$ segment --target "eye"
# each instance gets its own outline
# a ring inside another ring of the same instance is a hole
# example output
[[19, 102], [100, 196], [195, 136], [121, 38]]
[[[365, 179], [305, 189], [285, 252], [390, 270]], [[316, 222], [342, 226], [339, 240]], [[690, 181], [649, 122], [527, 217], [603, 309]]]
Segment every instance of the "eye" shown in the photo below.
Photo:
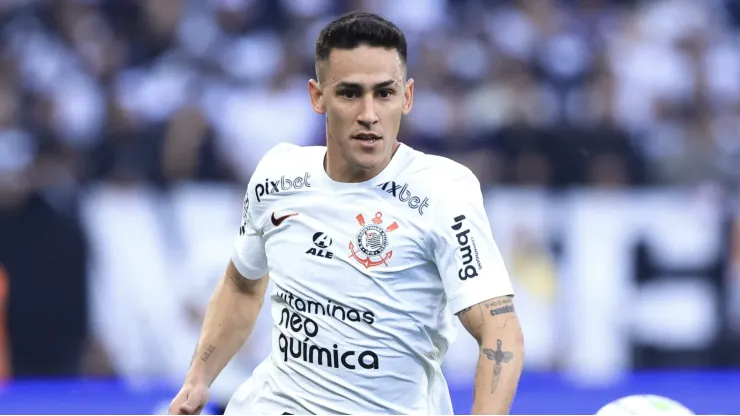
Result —
[[357, 98], [357, 94], [355, 91], [347, 90], [342, 90], [344, 91], [339, 91], [338, 94], [340, 96], [347, 99], [352, 99]]
[[383, 98], [387, 98], [391, 97], [394, 93], [394, 91], [392, 90], [381, 90], [377, 93], [379, 97]]

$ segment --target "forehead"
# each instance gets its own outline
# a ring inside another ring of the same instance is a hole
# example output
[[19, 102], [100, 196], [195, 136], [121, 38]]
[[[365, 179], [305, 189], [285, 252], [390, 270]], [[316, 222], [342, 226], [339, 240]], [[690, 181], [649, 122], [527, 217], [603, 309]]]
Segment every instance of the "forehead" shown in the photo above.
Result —
[[347, 82], [354, 83], [373, 83], [386, 81], [390, 79], [402, 81], [404, 76], [403, 64], [397, 50], [377, 47], [371, 47], [363, 45], [350, 50], [340, 49], [331, 50], [325, 74], [327, 83]]

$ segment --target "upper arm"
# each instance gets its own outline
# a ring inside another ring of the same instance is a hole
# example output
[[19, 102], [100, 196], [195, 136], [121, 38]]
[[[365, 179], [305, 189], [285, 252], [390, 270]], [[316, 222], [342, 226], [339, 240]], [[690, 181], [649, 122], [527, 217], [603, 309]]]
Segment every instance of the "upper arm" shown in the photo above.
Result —
[[230, 265], [245, 279], [259, 279], [268, 272], [268, 266], [264, 243], [261, 232], [253, 220], [254, 215], [252, 207], [250, 203], [249, 195], [251, 188], [251, 183], [244, 197], [242, 217], [239, 229], [234, 242], [234, 247]]
[[495, 243], [485, 209], [478, 179], [468, 170], [464, 170], [451, 185], [456, 191], [456, 196], [438, 200], [433, 210], [430, 238], [431, 252], [444, 286], [445, 293], [452, 312], [456, 314], [462, 310], [492, 299], [504, 296], [512, 296], [514, 292], [503, 260]]
[[464, 309], [457, 314], [462, 324], [469, 333], [481, 344], [488, 337], [496, 334], [493, 333], [509, 326], [511, 321], [511, 329], [521, 331], [515, 310], [512, 296], [501, 296], [471, 306]]
[[262, 193], [257, 190], [262, 188], [263, 178], [268, 177], [278, 162], [284, 160], [287, 154], [297, 146], [290, 144], [282, 143], [276, 145], [263, 156], [253, 174], [246, 191], [243, 202], [241, 223], [234, 244], [234, 249], [231, 259], [236, 270], [246, 279], [259, 279], [268, 273], [268, 265], [263, 238], [264, 223], [268, 214], [269, 204], [264, 198], [260, 199]]
[[232, 285], [240, 292], [254, 297], [260, 299], [264, 299], [269, 281], [269, 276], [265, 275], [257, 279], [249, 279], [244, 277], [237, 269], [232, 261], [229, 261], [225, 275], [226, 282]]

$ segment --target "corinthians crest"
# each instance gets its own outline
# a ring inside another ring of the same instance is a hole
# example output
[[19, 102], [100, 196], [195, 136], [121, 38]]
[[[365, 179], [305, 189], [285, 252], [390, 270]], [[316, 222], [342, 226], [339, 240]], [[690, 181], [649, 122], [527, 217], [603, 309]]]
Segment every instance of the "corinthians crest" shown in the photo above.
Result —
[[398, 228], [398, 224], [395, 221], [385, 227], [383, 224], [383, 213], [378, 211], [369, 223], [367, 223], [362, 213], [355, 217], [359, 225], [362, 227], [353, 240], [349, 242], [349, 247], [352, 257], [367, 269], [385, 264], [392, 257], [393, 251], [385, 252], [388, 245], [388, 234]]

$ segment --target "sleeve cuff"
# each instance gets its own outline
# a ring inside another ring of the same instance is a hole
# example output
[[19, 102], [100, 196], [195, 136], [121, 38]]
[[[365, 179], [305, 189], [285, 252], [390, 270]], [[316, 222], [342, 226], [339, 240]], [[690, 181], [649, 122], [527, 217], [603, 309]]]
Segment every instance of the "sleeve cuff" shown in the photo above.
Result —
[[249, 280], [258, 280], [267, 274], [267, 270], [263, 270], [263, 269], [259, 267], [255, 267], [244, 262], [241, 258], [237, 250], [235, 249], [231, 256], [231, 260], [238, 272], [245, 278]]
[[[479, 287], [483, 285], [476, 285], [468, 289], [455, 297], [448, 300], [448, 304], [453, 314], [456, 314], [466, 308], [471, 307], [487, 300], [499, 297], [507, 296], [511, 296], [515, 295], [512, 285], [507, 281], [495, 284], [488, 287]], [[478, 278], [483, 276], [478, 276]]]

